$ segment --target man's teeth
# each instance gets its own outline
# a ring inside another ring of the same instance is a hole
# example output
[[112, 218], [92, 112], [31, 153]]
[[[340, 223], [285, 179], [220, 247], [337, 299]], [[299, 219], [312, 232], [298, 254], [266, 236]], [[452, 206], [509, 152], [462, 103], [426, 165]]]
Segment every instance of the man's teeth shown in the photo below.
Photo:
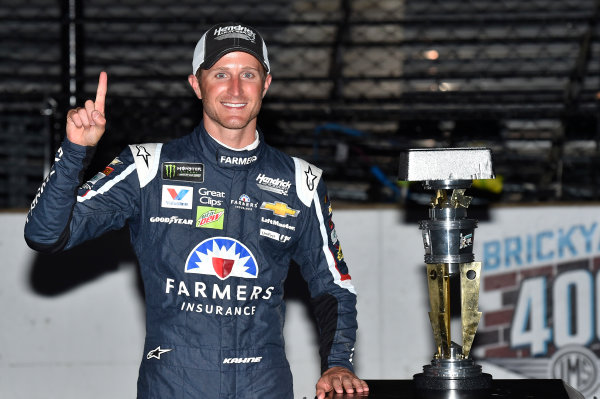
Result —
[[237, 108], [242, 107], [246, 105], [245, 103], [222, 103], [226, 106], [231, 107], [235, 107]]

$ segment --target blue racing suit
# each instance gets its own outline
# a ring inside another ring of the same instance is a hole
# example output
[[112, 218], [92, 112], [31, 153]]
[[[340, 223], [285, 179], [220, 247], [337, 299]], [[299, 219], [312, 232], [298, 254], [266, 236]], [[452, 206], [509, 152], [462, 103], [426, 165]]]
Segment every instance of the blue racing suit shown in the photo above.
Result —
[[83, 147], [64, 140], [56, 155], [54, 164], [32, 203], [25, 226], [25, 237], [30, 248], [54, 253], [128, 224], [132, 245], [138, 258], [144, 285], [146, 309], [146, 339], [138, 380], [138, 398], [185, 399], [225, 398], [238, 399], [293, 398], [292, 377], [285, 355], [283, 331], [284, 317], [283, 286], [292, 259], [297, 263], [309, 287], [320, 334], [321, 369], [342, 366], [352, 370], [352, 357], [356, 331], [356, 297], [331, 217], [332, 211], [320, 169], [300, 159], [291, 157], [265, 144], [260, 132], [256, 148], [239, 151], [225, 147], [210, 137], [201, 123], [190, 135], [168, 142], [130, 145], [101, 172], [82, 185], [82, 178], [95, 147]]

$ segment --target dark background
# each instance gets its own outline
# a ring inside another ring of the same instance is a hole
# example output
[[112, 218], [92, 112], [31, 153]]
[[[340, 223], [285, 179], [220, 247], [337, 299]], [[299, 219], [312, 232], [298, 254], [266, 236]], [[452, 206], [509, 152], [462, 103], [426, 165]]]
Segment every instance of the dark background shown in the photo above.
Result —
[[497, 183], [489, 188], [476, 183], [470, 193], [481, 203], [596, 201], [600, 198], [598, 164], [600, 133], [598, 114], [599, 67], [598, 0], [262, 0], [258, 1], [142, 0], [32, 0], [27, 2], [0, 0], [0, 208], [27, 208], [49, 166], [63, 136], [66, 110], [94, 96], [99, 72], [106, 69], [109, 79], [107, 105], [108, 129], [88, 175], [93, 175], [130, 143], [161, 141], [187, 134], [200, 119], [201, 106], [186, 83], [196, 42], [207, 27], [221, 21], [239, 21], [255, 26], [267, 41], [274, 79], [258, 120], [268, 142], [292, 155], [299, 156], [323, 168], [332, 198], [343, 202], [421, 204], [430, 200], [418, 184], [397, 184], [398, 153], [405, 148], [481, 146], [492, 148]]

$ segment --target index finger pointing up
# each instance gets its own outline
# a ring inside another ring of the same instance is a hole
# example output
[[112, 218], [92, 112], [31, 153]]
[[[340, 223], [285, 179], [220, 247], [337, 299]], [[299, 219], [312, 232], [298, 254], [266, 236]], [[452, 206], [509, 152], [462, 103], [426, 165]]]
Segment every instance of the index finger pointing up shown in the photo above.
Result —
[[100, 113], [104, 115], [105, 104], [105, 100], [107, 89], [107, 74], [103, 70], [100, 74], [95, 101], [95, 110], [99, 111]]

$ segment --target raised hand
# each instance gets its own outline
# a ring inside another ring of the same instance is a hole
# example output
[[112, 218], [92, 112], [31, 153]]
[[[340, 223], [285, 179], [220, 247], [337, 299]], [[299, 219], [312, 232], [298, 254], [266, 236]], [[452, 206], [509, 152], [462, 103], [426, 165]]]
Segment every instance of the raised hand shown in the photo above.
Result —
[[67, 114], [66, 133], [70, 142], [84, 146], [95, 146], [102, 136], [105, 130], [106, 121], [104, 113], [107, 88], [107, 75], [104, 71], [100, 73], [95, 101], [90, 100], [86, 100], [84, 108], [77, 108], [69, 110]]

